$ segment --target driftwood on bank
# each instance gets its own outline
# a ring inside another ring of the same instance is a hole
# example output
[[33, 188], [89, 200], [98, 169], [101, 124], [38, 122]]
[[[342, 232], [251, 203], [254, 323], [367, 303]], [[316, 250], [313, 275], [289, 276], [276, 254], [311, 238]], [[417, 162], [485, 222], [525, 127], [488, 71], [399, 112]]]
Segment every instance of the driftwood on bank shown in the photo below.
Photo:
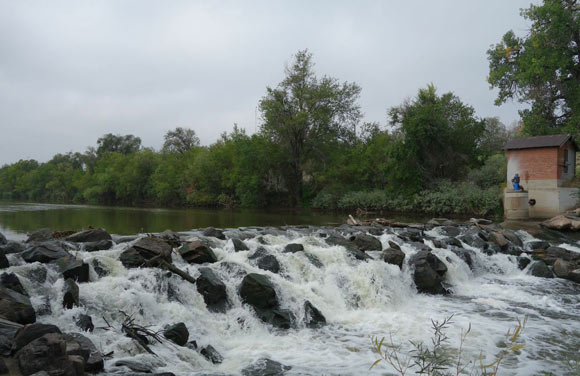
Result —
[[197, 283], [195, 278], [194, 278], [186, 272], [178, 268], [172, 264], [166, 261], [162, 257], [162, 255], [158, 255], [146, 261], [146, 264], [149, 266], [155, 265], [162, 268], [172, 272], [173, 273], [178, 275], [187, 281], [193, 284]]
[[383, 218], [376, 218], [368, 220], [360, 220], [356, 219], [351, 215], [349, 215], [347, 221], [346, 221], [348, 225], [357, 226], [368, 226], [377, 225], [393, 227], [409, 227], [408, 223], [399, 222]]

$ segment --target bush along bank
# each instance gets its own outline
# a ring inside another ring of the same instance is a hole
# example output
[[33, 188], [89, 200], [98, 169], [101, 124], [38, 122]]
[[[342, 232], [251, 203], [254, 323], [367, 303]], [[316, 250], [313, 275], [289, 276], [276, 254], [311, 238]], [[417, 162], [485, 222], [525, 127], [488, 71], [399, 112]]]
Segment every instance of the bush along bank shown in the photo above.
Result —
[[[78, 375], [95, 372], [178, 375], [184, 372], [206, 370], [228, 361], [228, 343], [213, 331], [225, 320], [222, 336], [273, 331], [282, 335], [289, 330], [317, 330], [333, 323], [336, 313], [318, 284], [329, 283], [338, 291], [349, 289], [345, 273], [371, 264], [375, 267], [389, 265], [389, 278], [402, 286], [409, 280], [414, 294], [446, 295], [455, 293], [449, 274], [450, 268], [476, 269], [489, 258], [505, 255], [508, 261], [534, 276], [545, 278], [557, 277], [580, 283], [580, 254], [545, 242], [524, 240], [519, 234], [483, 219], [461, 225], [441, 218], [422, 225], [404, 224], [330, 227], [294, 226], [278, 228], [202, 229], [179, 233], [168, 231], [155, 235], [113, 236], [98, 228], [76, 233], [41, 230], [31, 234], [27, 242], [11, 241], [0, 235], [0, 330], [0, 367], [27, 375], [44, 370], [51, 374]], [[237, 370], [244, 375], [283, 374], [295, 365], [268, 358], [248, 359]], [[365, 303], [363, 294], [346, 299], [352, 310]], [[338, 265], [342, 276], [335, 283], [332, 274]], [[312, 289], [301, 286], [301, 280], [311, 278]]]

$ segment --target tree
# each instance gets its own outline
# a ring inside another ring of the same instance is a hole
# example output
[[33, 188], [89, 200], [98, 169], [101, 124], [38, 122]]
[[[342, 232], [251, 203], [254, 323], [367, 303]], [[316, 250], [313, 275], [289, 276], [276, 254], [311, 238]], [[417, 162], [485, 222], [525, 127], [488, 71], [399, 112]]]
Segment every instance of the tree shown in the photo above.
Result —
[[260, 129], [261, 133], [280, 147], [288, 157], [285, 162], [287, 174], [287, 184], [293, 204], [300, 207], [301, 202], [304, 168], [309, 161], [324, 158], [324, 148], [334, 142], [352, 142], [356, 133], [356, 127], [361, 117], [360, 107], [357, 103], [361, 89], [356, 83], [341, 83], [336, 79], [325, 76], [320, 79], [313, 72], [312, 54], [305, 50], [297, 53], [290, 65], [286, 67], [284, 80], [275, 88], [267, 87], [267, 94], [260, 100], [260, 107], [264, 121]]
[[499, 119], [498, 117], [489, 117], [484, 119], [484, 129], [478, 144], [480, 155], [479, 157], [480, 161], [484, 161], [488, 158], [495, 154], [502, 153], [503, 149], [506, 144], [513, 136], [511, 132], [506, 127]]
[[140, 150], [141, 146], [141, 138], [131, 135], [122, 136], [118, 134], [116, 135], [109, 133], [104, 135], [97, 140], [97, 154], [99, 157], [108, 152], [118, 152], [125, 155], [134, 153]]
[[521, 15], [533, 24], [525, 37], [519, 37], [512, 31], [508, 31], [503, 37], [501, 42], [493, 46], [487, 51], [490, 71], [488, 80], [491, 87], [500, 89], [495, 105], [500, 105], [510, 99], [515, 99], [528, 104], [532, 107], [519, 112], [524, 124], [524, 132], [529, 135], [537, 135], [564, 132], [571, 132], [580, 137], [579, 123], [580, 116], [580, 6], [576, 0], [544, 0], [543, 5], [533, 5], [521, 11]]
[[167, 132], [164, 137], [163, 151], [171, 153], [185, 153], [189, 150], [200, 145], [200, 140], [196, 135], [194, 130], [178, 127], [175, 130]]
[[389, 112], [391, 125], [395, 127], [395, 137], [399, 138], [393, 150], [394, 158], [398, 162], [391, 167], [392, 182], [396, 184], [399, 189], [409, 193], [414, 193], [422, 188], [432, 186], [437, 180], [444, 179], [456, 180], [464, 176], [468, 168], [478, 163], [478, 144], [484, 128], [484, 121], [476, 118], [472, 107], [462, 103], [459, 98], [451, 93], [447, 93], [439, 96], [432, 84], [426, 88], [419, 90], [417, 97], [411, 101], [407, 101], [400, 106], [391, 108]]

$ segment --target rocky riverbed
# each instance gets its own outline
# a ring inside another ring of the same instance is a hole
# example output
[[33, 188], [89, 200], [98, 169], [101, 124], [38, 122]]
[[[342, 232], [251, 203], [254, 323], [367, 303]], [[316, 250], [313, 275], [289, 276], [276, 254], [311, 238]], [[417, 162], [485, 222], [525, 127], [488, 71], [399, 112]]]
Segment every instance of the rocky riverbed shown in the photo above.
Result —
[[429, 320], [454, 314], [457, 325], [464, 329], [470, 323], [477, 328], [474, 340], [465, 344], [467, 355], [488, 354], [491, 358], [502, 348], [499, 339], [518, 317], [530, 316], [531, 344], [507, 363], [504, 374], [527, 375], [545, 371], [563, 375], [566, 362], [577, 353], [580, 346], [579, 308], [580, 276], [580, 248], [574, 240], [551, 242], [537, 239], [525, 232], [509, 230], [483, 219], [461, 224], [436, 218], [425, 224], [374, 223], [364, 226], [345, 225], [338, 227], [298, 226], [275, 228], [199, 229], [186, 232], [114, 236], [99, 228], [75, 233], [43, 229], [30, 234], [25, 242], [0, 237], [0, 375], [83, 375], [87, 373], [118, 375], [308, 375], [333, 374], [352, 375], [366, 373], [375, 358], [368, 337], [393, 333], [398, 341], [429, 340]]

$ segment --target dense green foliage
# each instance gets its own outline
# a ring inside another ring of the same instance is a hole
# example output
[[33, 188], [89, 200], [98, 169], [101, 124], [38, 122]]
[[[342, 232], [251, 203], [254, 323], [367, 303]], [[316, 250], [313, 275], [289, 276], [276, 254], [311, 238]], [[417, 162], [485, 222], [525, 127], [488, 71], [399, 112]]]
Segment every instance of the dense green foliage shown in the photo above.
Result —
[[324, 209], [414, 211], [432, 214], [468, 214], [489, 215], [501, 212], [500, 185], [505, 179], [505, 160], [501, 148], [510, 135], [498, 119], [477, 118], [473, 109], [451, 93], [439, 95], [432, 85], [420, 90], [416, 97], [389, 111], [390, 125], [387, 129], [375, 123], [359, 124], [361, 116], [358, 102], [360, 89], [355, 83], [343, 83], [325, 76], [318, 78], [314, 72], [311, 53], [300, 51], [286, 70], [286, 77], [275, 89], [269, 88], [260, 103], [263, 119], [259, 133], [250, 136], [236, 126], [210, 146], [201, 146], [194, 130], [179, 128], [166, 133], [162, 150], [158, 151], [142, 146], [138, 136], [107, 134], [97, 140], [97, 147], [89, 147], [85, 153], [57, 154], [49, 162], [22, 161], [0, 168], [0, 199], [130, 205], [233, 207], [294, 207], [298, 205]]
[[528, 135], [536, 135], [569, 132], [580, 138], [580, 60], [580, 6], [576, 0], [544, 0], [542, 5], [532, 5], [527, 9], [522, 10], [522, 16], [531, 22], [531, 27], [526, 36], [519, 37], [512, 31], [507, 32], [500, 42], [488, 50], [488, 56], [490, 71], [488, 80], [491, 86], [500, 89], [495, 103], [499, 105], [509, 99], [517, 99], [521, 102], [530, 104], [530, 108], [520, 112], [524, 125], [524, 132]]

